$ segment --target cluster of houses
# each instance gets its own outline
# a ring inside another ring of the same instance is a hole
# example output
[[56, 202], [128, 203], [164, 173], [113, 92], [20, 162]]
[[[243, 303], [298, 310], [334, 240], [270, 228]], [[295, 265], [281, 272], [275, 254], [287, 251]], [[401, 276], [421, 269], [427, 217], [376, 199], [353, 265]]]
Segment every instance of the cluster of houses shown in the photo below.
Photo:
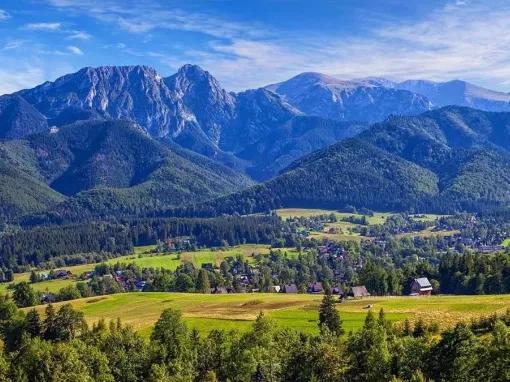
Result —
[[49, 272], [38, 274], [41, 281], [58, 279], [62, 279], [63, 280], [72, 278], [73, 276], [72, 272], [69, 271], [64, 269], [60, 269]]
[[[432, 294], [433, 288], [429, 280], [425, 277], [413, 279], [410, 288], [410, 296], [429, 296]], [[331, 291], [333, 295], [337, 295], [343, 298], [350, 296], [354, 298], [362, 298], [372, 296], [364, 285], [352, 286], [350, 293], [346, 293], [344, 289], [340, 287], [333, 287]], [[296, 284], [290, 283], [292, 284], [276, 285], [269, 287], [269, 292], [274, 293], [299, 293], [300, 291]], [[314, 282], [307, 285], [306, 293], [313, 294], [323, 294], [325, 292], [322, 282]], [[235, 293], [234, 288], [222, 287], [216, 287], [211, 289], [211, 294], [220, 294]], [[252, 292], [257, 292], [260, 290], [252, 290]]]
[[104, 276], [106, 277], [113, 277], [115, 280], [123, 290], [128, 291], [126, 290], [131, 290], [131, 286], [133, 286], [134, 290], [137, 291], [143, 291], [147, 283], [143, 280], [139, 280], [135, 278], [130, 278], [125, 275], [124, 272], [120, 271], [116, 271], [114, 275], [115, 276], [109, 275], [110, 274]]

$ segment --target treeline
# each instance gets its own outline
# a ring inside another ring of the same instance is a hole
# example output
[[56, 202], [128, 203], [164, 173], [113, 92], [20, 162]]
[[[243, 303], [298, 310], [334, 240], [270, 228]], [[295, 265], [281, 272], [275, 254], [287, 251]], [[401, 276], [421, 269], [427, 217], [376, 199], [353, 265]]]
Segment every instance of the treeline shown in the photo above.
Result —
[[462, 255], [454, 253], [450, 253], [442, 257], [437, 271], [442, 293], [455, 294], [498, 294], [510, 292], [510, 256], [508, 253], [480, 254], [467, 253]]
[[473, 323], [471, 327], [462, 323], [437, 335], [437, 326], [418, 321], [413, 326], [408, 322], [400, 326], [391, 325], [381, 309], [377, 317], [370, 310], [360, 331], [343, 336], [342, 320], [327, 295], [319, 309], [319, 335], [311, 335], [280, 327], [261, 313], [247, 331], [243, 332], [214, 329], [204, 336], [186, 326], [179, 311], [168, 309], [162, 312], [148, 341], [119, 321], [107, 323], [103, 320], [88, 328], [82, 313], [75, 311], [69, 304], [56, 309], [50, 304], [46, 309], [44, 320], [34, 309], [26, 313], [19, 311], [9, 299], [0, 299], [0, 332], [4, 345], [0, 355], [0, 381], [27, 382], [52, 382], [56, 381], [103, 382], [123, 381], [136, 382], [214, 382], [218, 381], [259, 382], [305, 382], [454, 381], [505, 381], [509, 380], [510, 344], [509, 314]]
[[[54, 226], [46, 226], [4, 234], [0, 238], [0, 266], [11, 270], [24, 265], [36, 266], [49, 261], [58, 259], [66, 265], [71, 265], [92, 260], [84, 253], [114, 253], [118, 255], [131, 253], [134, 245], [144, 245], [186, 235], [198, 246], [214, 246], [235, 245], [247, 243], [264, 243], [269, 244], [280, 239], [292, 246], [292, 236], [284, 223], [274, 216], [226, 216], [212, 219], [192, 218], [188, 219], [172, 218], [126, 220], [115, 223], [109, 222], [93, 222], [74, 225]], [[109, 256], [102, 255], [103, 260]]]
[[37, 265], [55, 257], [62, 257], [74, 254], [97, 252], [108, 252], [122, 254], [130, 253], [133, 248], [133, 243], [130, 237], [130, 230], [126, 225], [102, 222], [62, 226], [53, 226], [36, 228], [29, 230], [22, 230], [0, 236], [0, 262], [1, 266], [12, 269], [22, 265]]

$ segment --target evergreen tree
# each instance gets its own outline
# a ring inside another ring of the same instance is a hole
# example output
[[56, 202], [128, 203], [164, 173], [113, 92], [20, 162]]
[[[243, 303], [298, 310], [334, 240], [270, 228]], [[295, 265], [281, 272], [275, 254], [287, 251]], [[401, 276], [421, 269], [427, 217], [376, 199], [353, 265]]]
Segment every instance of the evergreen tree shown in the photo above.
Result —
[[338, 336], [342, 335], [344, 331], [342, 327], [342, 322], [339, 313], [335, 307], [333, 297], [331, 293], [326, 293], [319, 308], [319, 327], [321, 331], [326, 328], [332, 333]]
[[31, 283], [35, 283], [39, 281], [40, 279], [37, 273], [33, 270], [32, 270], [30, 274], [30, 281]]
[[54, 306], [52, 304], [48, 304], [45, 311], [45, 318], [43, 327], [44, 329], [43, 334], [43, 338], [47, 340], [53, 341], [57, 340], [58, 336], [59, 329], [56, 322], [56, 314]]
[[454, 329], [445, 332], [439, 342], [430, 349], [430, 354], [428, 362], [429, 369], [428, 376], [432, 379], [440, 381], [468, 381], [472, 380], [479, 360], [478, 356], [480, 355], [479, 343], [477, 339], [466, 325], [462, 323], [457, 325]]
[[15, 285], [13, 294], [13, 298], [16, 303], [17, 307], [27, 307], [37, 305], [39, 302], [38, 293], [32, 288], [28, 282], [23, 281]]
[[39, 313], [34, 309], [31, 309], [27, 314], [25, 319], [26, 323], [26, 331], [33, 337], [37, 337], [41, 335], [42, 329], [42, 325]]

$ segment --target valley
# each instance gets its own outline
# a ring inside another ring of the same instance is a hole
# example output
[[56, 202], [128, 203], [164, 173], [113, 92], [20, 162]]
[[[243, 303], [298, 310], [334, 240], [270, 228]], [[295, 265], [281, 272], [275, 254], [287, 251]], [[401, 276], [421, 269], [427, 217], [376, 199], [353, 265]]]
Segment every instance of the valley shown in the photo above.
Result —
[[510, 101], [508, 24], [510, 5], [497, 0], [402, 1], [265, 1], [59, 0], [24, 1], [3, 0], [0, 11], [0, 382], [510, 382]]

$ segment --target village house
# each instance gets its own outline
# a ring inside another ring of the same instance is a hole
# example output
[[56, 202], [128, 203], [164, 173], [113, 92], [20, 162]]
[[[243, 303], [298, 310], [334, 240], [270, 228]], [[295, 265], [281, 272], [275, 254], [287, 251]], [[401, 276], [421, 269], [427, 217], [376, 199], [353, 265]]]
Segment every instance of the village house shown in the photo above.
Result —
[[231, 288], [227, 288], [222, 286], [216, 286], [216, 287], [211, 289], [211, 293], [214, 294], [222, 294], [233, 293], [233, 291]]
[[296, 284], [287, 284], [282, 287], [282, 292], [285, 293], [298, 293], [298, 286], [297, 288]]
[[364, 285], [360, 285], [362, 286], [356, 286], [352, 287], [352, 293], [354, 298], [361, 298], [370, 296], [370, 293], [369, 293]]
[[345, 293], [342, 287], [338, 286], [336, 286], [331, 289], [331, 293], [334, 295], [338, 295], [342, 297], [345, 296]]
[[321, 282], [312, 282], [314, 283], [310, 283], [308, 287], [307, 292], [313, 294], [320, 294], [324, 292], [323, 286]]
[[56, 279], [67, 279], [71, 277], [72, 275], [73, 274], [69, 271], [62, 269], [58, 270], [55, 270], [53, 276]]
[[427, 277], [422, 277], [414, 279], [411, 285], [411, 291], [410, 295], [413, 296], [418, 296], [425, 295], [429, 296], [432, 294], [432, 290], [433, 290], [432, 286]]

